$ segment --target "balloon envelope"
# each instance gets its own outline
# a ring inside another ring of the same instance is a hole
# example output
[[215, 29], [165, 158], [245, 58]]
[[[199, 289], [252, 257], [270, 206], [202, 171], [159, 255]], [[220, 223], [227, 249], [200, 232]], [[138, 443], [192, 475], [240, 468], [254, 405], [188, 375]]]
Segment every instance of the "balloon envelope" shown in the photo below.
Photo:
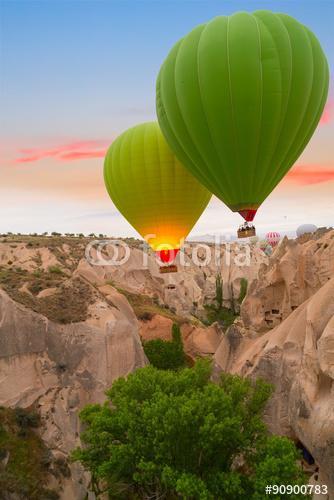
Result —
[[299, 237], [305, 234], [309, 233], [313, 233], [317, 230], [317, 226], [313, 224], [303, 224], [298, 227], [296, 231], [297, 237]]
[[238, 211], [246, 220], [252, 220], [258, 208], [295, 162], [309, 141], [321, 116], [327, 96], [329, 76], [327, 60], [315, 35], [306, 27], [286, 14], [278, 14], [267, 11], [257, 11], [252, 13], [241, 12], [228, 16], [221, 16], [195, 28], [174, 46], [161, 67], [157, 81], [156, 109], [161, 129], [171, 147], [182, 162], [197, 179], [234, 211]]
[[160, 258], [165, 262], [169, 262], [176, 254], [183, 240], [188, 234], [202, 213], [211, 198], [211, 193], [197, 181], [179, 161], [169, 147], [161, 132], [157, 123], [153, 122], [138, 125], [124, 132], [111, 145], [107, 153], [104, 164], [104, 177], [107, 190], [116, 207], [154, 250], [161, 252]]
[[275, 246], [279, 243], [280, 239], [281, 238], [280, 233], [276, 232], [268, 232], [266, 235], [266, 239], [269, 244], [273, 247]]

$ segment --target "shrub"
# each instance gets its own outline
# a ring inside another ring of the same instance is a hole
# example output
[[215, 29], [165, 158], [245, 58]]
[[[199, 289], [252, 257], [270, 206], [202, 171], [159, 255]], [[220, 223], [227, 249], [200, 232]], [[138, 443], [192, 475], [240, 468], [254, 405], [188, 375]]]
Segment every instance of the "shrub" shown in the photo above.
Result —
[[166, 341], [159, 339], [152, 340], [145, 342], [143, 346], [146, 355], [150, 363], [158, 369], [167, 370], [175, 370], [185, 366], [185, 361], [186, 361], [180, 329], [179, 325], [173, 323], [172, 330], [172, 341]]
[[[103, 405], [89, 405], [79, 415], [86, 428], [82, 436], [84, 447], [73, 451], [73, 459], [80, 461], [91, 474], [94, 492], [98, 498], [102, 488], [109, 497], [118, 499], [153, 498], [200, 500], [259, 500], [265, 497], [264, 484], [305, 484], [305, 478], [297, 461], [298, 455], [293, 443], [284, 437], [269, 437], [262, 419], [263, 410], [271, 391], [270, 386], [262, 381], [253, 382], [239, 377], [224, 374], [217, 385], [210, 381], [211, 369], [209, 362], [201, 360], [191, 369], [187, 368], [177, 372], [158, 370], [152, 366], [137, 370], [126, 379], [118, 379], [107, 393], [108, 401]], [[280, 495], [281, 499], [306, 499], [304, 495]]]
[[50, 460], [45, 463], [45, 455], [49, 453], [43, 442], [34, 429], [39, 423], [37, 415], [27, 410], [20, 408], [13, 409], [7, 408], [0, 408], [0, 443], [1, 457], [7, 459], [5, 468], [0, 463], [0, 499], [7, 499], [12, 498], [23, 499], [45, 500], [48, 498], [56, 499], [56, 496], [50, 497], [45, 494], [50, 491], [45, 489], [48, 478], [47, 472], [50, 465]]
[[29, 428], [34, 428], [38, 427], [40, 423], [38, 414], [33, 412], [30, 412], [22, 408], [15, 408], [14, 411], [16, 422], [18, 426], [24, 429]]
[[222, 307], [223, 303], [223, 282], [221, 278], [221, 274], [219, 272], [216, 276], [215, 286], [216, 288], [216, 295], [215, 299], [217, 304], [217, 308], [219, 311]]
[[139, 312], [137, 317], [138, 317], [139, 320], [146, 321], [150, 321], [153, 317], [153, 313], [152, 313], [148, 311], [141, 311], [143, 312]]
[[243, 278], [241, 278], [240, 283], [240, 291], [238, 299], [239, 304], [241, 304], [243, 301], [247, 293], [248, 286], [248, 282], [247, 279]]
[[54, 274], [63, 274], [63, 272], [59, 266], [53, 265], [55, 266], [49, 266], [48, 268], [48, 272]]
[[205, 304], [204, 307], [206, 314], [206, 319], [202, 322], [207, 325], [210, 325], [215, 322], [221, 323], [224, 328], [226, 328], [232, 324], [237, 316], [233, 310], [223, 307], [219, 310], [212, 304]]
[[172, 326], [172, 337], [174, 342], [179, 344], [183, 345], [182, 340], [181, 332], [180, 327], [178, 324], [174, 323]]

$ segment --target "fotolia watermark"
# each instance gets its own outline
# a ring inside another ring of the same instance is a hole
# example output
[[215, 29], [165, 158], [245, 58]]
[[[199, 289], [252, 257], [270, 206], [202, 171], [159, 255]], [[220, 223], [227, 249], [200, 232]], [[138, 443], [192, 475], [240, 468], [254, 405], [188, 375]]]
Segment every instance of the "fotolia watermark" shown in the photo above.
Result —
[[[178, 268], [185, 268], [193, 266], [202, 267], [213, 265], [217, 267], [234, 265], [240, 267], [251, 266], [251, 248], [257, 247], [261, 250], [257, 243], [230, 241], [219, 235], [212, 235], [212, 242], [195, 242], [180, 241], [180, 250], [175, 258], [174, 248], [169, 245], [161, 245], [156, 252], [151, 249], [148, 242], [156, 236], [151, 234], [146, 236], [145, 241], [136, 246], [130, 245], [125, 241], [121, 239], [97, 239], [88, 243], [85, 250], [85, 256], [88, 263], [94, 266], [121, 266], [127, 263], [131, 256], [131, 252], [141, 250], [140, 257], [142, 260], [141, 264], [143, 268], [149, 268], [149, 259], [155, 258], [157, 264], [162, 267], [171, 264], [177, 264]], [[170, 252], [170, 260], [165, 260], [158, 257], [161, 250], [165, 252]]]

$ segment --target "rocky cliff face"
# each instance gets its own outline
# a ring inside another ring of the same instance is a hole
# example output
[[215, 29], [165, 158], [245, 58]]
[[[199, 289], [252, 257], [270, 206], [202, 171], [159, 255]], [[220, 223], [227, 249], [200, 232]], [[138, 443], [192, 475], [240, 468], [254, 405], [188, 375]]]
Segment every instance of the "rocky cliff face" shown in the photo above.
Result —
[[[128, 260], [120, 266], [101, 266], [98, 271], [102, 281], [110, 279], [118, 285], [134, 293], [156, 295], [160, 301], [167, 304], [175, 310], [177, 314], [188, 315], [201, 308], [207, 300], [213, 300], [215, 293], [215, 282], [217, 273], [221, 274], [224, 289], [223, 293], [225, 304], [229, 305], [232, 298], [238, 298], [241, 278], [245, 278], [250, 285], [257, 277], [260, 266], [268, 264], [268, 258], [260, 249], [253, 246], [226, 243], [216, 247], [211, 244], [193, 244], [188, 246], [184, 253], [178, 255], [175, 262], [178, 267], [178, 272], [171, 274], [160, 274], [158, 265], [153, 254], [146, 255], [138, 248], [132, 249]], [[89, 273], [87, 261], [83, 261], [79, 266], [79, 272]], [[120, 258], [124, 255], [124, 249], [120, 248], [119, 252]], [[114, 250], [109, 249], [111, 256]]]
[[[329, 487], [331, 493], [328, 498], [334, 499], [334, 341], [334, 277], [327, 281], [314, 295], [305, 301], [275, 328], [262, 335], [246, 327], [241, 321], [231, 326], [221, 342], [214, 356], [216, 374], [222, 370], [256, 378], [261, 377], [271, 382], [275, 389], [266, 411], [266, 419], [272, 431], [278, 434], [287, 435], [301, 442], [311, 453], [320, 469], [320, 480]], [[254, 326], [258, 326], [256, 316]]]
[[261, 331], [265, 331], [281, 323], [294, 310], [306, 300], [314, 295], [331, 277], [334, 273], [334, 231], [320, 231], [311, 236], [295, 240], [289, 240], [285, 238], [277, 248], [269, 261], [269, 265], [260, 267], [258, 278], [250, 283], [248, 294], [242, 306], [242, 316], [245, 326]]
[[62, 474], [50, 474], [49, 487], [57, 491], [64, 500], [84, 498], [87, 479], [79, 467], [68, 463], [68, 454], [78, 443], [80, 428], [78, 413], [81, 407], [88, 403], [100, 402], [104, 401], [104, 392], [117, 377], [123, 376], [147, 363], [138, 334], [138, 321], [126, 298], [109, 285], [91, 289], [91, 299], [87, 307], [87, 320], [69, 324], [59, 324], [13, 300], [0, 288], [0, 405], [6, 406], [33, 407], [39, 412], [42, 421], [41, 434], [44, 441], [51, 452], [53, 464], [62, 464]]

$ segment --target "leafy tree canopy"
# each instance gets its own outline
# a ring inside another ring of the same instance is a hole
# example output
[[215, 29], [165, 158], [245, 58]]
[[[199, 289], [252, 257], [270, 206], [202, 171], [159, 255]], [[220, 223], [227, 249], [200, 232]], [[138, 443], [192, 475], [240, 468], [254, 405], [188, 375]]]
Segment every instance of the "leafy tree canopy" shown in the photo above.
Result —
[[[211, 366], [207, 361], [198, 361], [193, 369], [188, 368], [178, 371], [163, 371], [150, 366], [138, 370], [126, 379], [118, 379], [108, 393], [108, 401], [103, 405], [89, 405], [81, 413], [81, 420], [87, 425], [82, 437], [85, 446], [73, 452], [73, 458], [80, 461], [92, 474], [92, 483], [95, 493], [108, 492], [109, 498], [126, 499], [160, 499], [237, 500], [248, 499], [259, 500], [265, 498], [265, 484], [304, 484], [304, 476], [296, 461], [298, 454], [292, 442], [285, 438], [269, 436], [262, 420], [262, 413], [272, 388], [262, 380], [252, 383], [248, 380], [225, 373], [217, 384], [210, 381]], [[276, 498], [295, 500], [308, 498], [303, 495], [282, 495]]]
[[159, 369], [168, 370], [168, 369], [175, 370], [185, 366], [186, 360], [179, 324], [178, 326], [175, 322], [172, 327], [172, 341], [165, 341], [161, 339], [155, 339], [143, 342], [143, 347], [146, 355], [150, 363], [155, 367]]

